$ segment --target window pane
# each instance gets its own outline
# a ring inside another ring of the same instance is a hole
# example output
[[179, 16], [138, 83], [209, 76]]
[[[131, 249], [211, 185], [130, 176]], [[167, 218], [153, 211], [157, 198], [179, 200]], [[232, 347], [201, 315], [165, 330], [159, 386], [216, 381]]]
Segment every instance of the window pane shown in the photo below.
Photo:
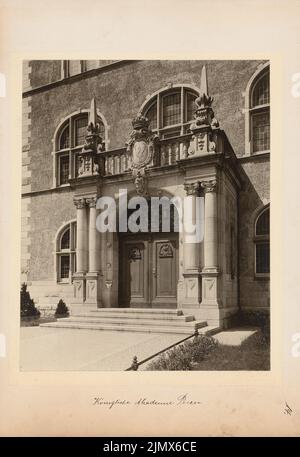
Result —
[[253, 152], [265, 151], [270, 149], [270, 121], [269, 112], [264, 112], [257, 114], [253, 115], [252, 119], [253, 131], [252, 129], [253, 139]]
[[260, 243], [256, 244], [256, 273], [269, 273], [270, 271], [270, 249], [269, 242], [265, 242], [267, 243]]
[[70, 147], [69, 136], [69, 125], [68, 125], [66, 126], [65, 126], [61, 134], [59, 144], [59, 149], [65, 149]]
[[88, 121], [88, 117], [86, 116], [81, 116], [75, 120], [75, 146], [83, 145], [84, 144], [87, 131], [86, 132]]
[[163, 133], [162, 136], [163, 139], [167, 139], [176, 137], [180, 136], [181, 131], [180, 128], [179, 129], [171, 130]]
[[193, 116], [196, 109], [195, 102], [196, 97], [195, 95], [191, 93], [187, 93], [187, 108], [186, 106], [187, 114], [187, 121], [193, 120]]
[[60, 157], [60, 166], [59, 164], [60, 172], [60, 185], [65, 184], [67, 184], [69, 179], [69, 156], [64, 156]]
[[268, 209], [264, 211], [259, 217], [256, 224], [256, 235], [268, 235], [270, 231], [270, 220], [269, 222], [270, 213], [269, 209]]
[[73, 244], [72, 249], [75, 250], [76, 250], [77, 233], [77, 226], [76, 222], [73, 222], [71, 228], [72, 226], [72, 230]]
[[81, 73], [81, 64], [80, 60], [69, 60], [69, 76], [72, 76]]
[[147, 117], [150, 123], [150, 127], [152, 130], [157, 129], [157, 103], [155, 102], [148, 110], [146, 113], [146, 117]]
[[163, 97], [163, 127], [178, 124], [181, 122], [181, 105], [180, 100], [181, 98], [180, 93], [175, 93], [177, 94], [173, 94]]
[[61, 239], [61, 249], [70, 249], [70, 229], [67, 229], [64, 233]]
[[266, 74], [266, 75], [261, 78], [255, 86], [253, 91], [252, 106], [252, 107], [265, 104], [269, 104], [270, 103], [269, 84], [269, 73]]
[[70, 263], [70, 259], [69, 255], [64, 255], [60, 257], [60, 275], [61, 279], [64, 279], [69, 278]]

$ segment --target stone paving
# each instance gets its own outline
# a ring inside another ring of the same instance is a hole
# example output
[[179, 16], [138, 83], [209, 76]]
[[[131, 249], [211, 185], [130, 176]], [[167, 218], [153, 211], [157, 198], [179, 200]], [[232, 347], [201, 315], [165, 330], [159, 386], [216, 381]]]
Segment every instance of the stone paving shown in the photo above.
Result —
[[[20, 345], [20, 371], [123, 371], [131, 365], [134, 355], [140, 361], [156, 353], [185, 338], [187, 335], [181, 335], [146, 333], [105, 331], [38, 327], [22, 327]], [[255, 328], [236, 328], [222, 331], [213, 337], [221, 344], [238, 346], [258, 330]], [[144, 371], [149, 363], [145, 363], [139, 369]]]
[[95, 371], [124, 370], [130, 366], [135, 355], [139, 361], [183, 339], [187, 335], [181, 335], [146, 333], [117, 332], [55, 328], [38, 327], [22, 327], [20, 345], [20, 371]]

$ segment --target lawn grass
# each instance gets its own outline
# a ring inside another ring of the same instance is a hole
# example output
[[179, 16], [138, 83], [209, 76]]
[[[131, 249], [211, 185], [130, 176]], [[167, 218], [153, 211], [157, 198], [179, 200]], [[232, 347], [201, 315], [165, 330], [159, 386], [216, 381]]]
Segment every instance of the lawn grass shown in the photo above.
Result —
[[259, 330], [239, 346], [222, 345], [211, 337], [203, 336], [199, 336], [176, 347], [162, 354], [148, 365], [147, 370], [179, 370], [226, 371], [230, 370], [234, 371], [243, 370], [248, 370], [265, 371], [270, 369], [270, 347], [268, 335]]
[[229, 346], [219, 344], [204, 356], [204, 359], [193, 364], [193, 370], [197, 370], [208, 371], [213, 370], [226, 371], [231, 370], [238, 371], [236, 370], [263, 371], [270, 370], [270, 346], [268, 340], [263, 335], [261, 331], [258, 331], [239, 346]]

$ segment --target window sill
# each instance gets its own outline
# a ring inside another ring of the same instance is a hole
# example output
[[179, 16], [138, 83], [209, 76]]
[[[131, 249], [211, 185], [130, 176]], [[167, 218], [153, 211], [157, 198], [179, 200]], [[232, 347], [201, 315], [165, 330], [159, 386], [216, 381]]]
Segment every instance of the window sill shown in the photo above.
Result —
[[263, 151], [259, 151], [253, 152], [249, 155], [254, 156], [266, 154], [270, 154], [270, 150], [265, 150]]
[[270, 280], [270, 274], [268, 273], [264, 274], [266, 273], [260, 273], [262, 274], [257, 273], [254, 275], [254, 279], [257, 280], [263, 280], [267, 281]]
[[70, 184], [68, 183], [64, 184], [62, 184], [55, 187], [57, 188], [61, 188], [70, 187]]

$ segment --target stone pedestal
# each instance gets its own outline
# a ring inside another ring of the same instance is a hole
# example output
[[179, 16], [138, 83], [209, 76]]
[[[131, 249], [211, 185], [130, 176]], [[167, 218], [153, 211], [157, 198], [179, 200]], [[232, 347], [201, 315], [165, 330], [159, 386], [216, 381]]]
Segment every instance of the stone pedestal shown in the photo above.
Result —
[[73, 302], [76, 303], [82, 304], [85, 300], [86, 294], [86, 281], [85, 274], [81, 273], [74, 273], [73, 276], [73, 283], [74, 293]]
[[93, 304], [97, 305], [98, 304], [99, 286], [98, 284], [99, 280], [99, 274], [97, 273], [87, 273], [86, 276], [86, 298], [85, 302], [89, 304]]

